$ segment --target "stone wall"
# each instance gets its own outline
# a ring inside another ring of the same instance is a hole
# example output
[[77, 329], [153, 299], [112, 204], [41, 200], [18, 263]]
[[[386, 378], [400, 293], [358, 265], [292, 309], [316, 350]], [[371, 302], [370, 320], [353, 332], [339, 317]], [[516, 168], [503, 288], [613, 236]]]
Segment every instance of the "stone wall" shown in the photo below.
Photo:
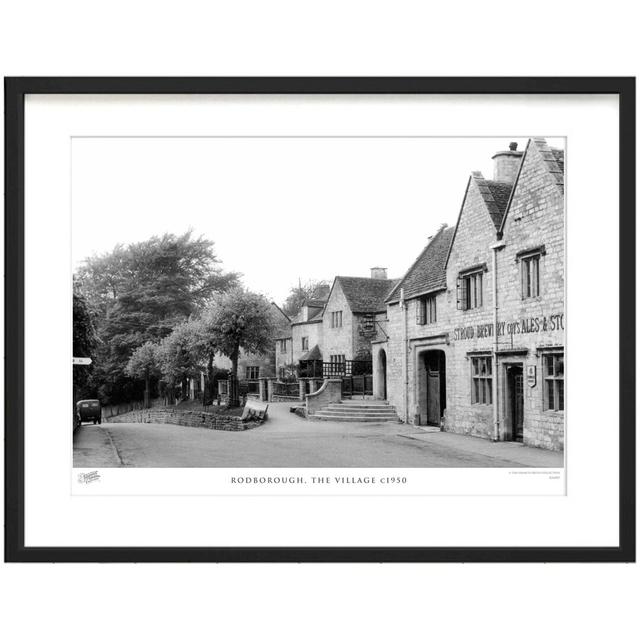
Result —
[[297, 364], [297, 361], [293, 358], [292, 339], [287, 337], [285, 341], [285, 350], [283, 353], [281, 346], [283, 339], [281, 338], [276, 340], [275, 355], [275, 376], [279, 377], [280, 369], [289, 365]]
[[[323, 318], [323, 344], [322, 353], [324, 362], [330, 362], [331, 355], [344, 355], [346, 360], [352, 360], [354, 356], [354, 319], [347, 300], [342, 290], [340, 283], [336, 282], [326, 306]], [[331, 327], [331, 313], [337, 311], [342, 311], [342, 327]]]
[[[292, 325], [292, 340], [293, 362], [297, 364], [303, 354], [307, 351], [312, 349], [317, 344], [324, 356], [323, 347], [323, 324], [322, 317], [309, 322], [301, 323]], [[308, 337], [308, 349], [302, 350], [302, 337]]]
[[263, 424], [259, 421], [243, 421], [240, 416], [231, 416], [205, 412], [187, 411], [180, 411], [169, 409], [149, 409], [151, 410], [134, 411], [127, 414], [123, 414], [107, 419], [108, 423], [142, 423], [169, 424], [181, 426], [206, 428], [215, 430], [236, 431], [241, 431], [254, 428]]
[[[477, 328], [493, 325], [493, 251], [490, 247], [496, 243], [497, 229], [489, 213], [485, 199], [486, 189], [483, 176], [474, 172], [469, 181], [466, 196], [460, 215], [446, 269], [447, 293], [446, 292], [447, 308], [446, 320], [451, 347], [446, 355], [447, 406], [445, 424], [445, 429], [453, 432], [491, 438], [494, 430], [493, 404], [472, 403], [471, 391], [471, 353], [488, 349], [490, 357], [494, 344], [491, 335]], [[458, 279], [461, 271], [483, 264], [482, 281], [482, 304], [478, 307], [464, 310], [458, 308]]]
[[[510, 210], [504, 225], [505, 248], [499, 252], [498, 271], [501, 285], [499, 291], [500, 320], [505, 323], [504, 335], [500, 336], [501, 349], [519, 348], [528, 350], [519, 360], [525, 368], [529, 366], [535, 367], [536, 379], [534, 387], [525, 383], [524, 443], [556, 450], [564, 448], [564, 411], [544, 410], [543, 354], [565, 347], [564, 300], [564, 256], [565, 236], [564, 198], [561, 169], [556, 165], [551, 151], [544, 140], [534, 138], [529, 144], [519, 180], [514, 191]], [[517, 259], [519, 252], [544, 247], [539, 264], [540, 296], [523, 298], [521, 284], [521, 261]], [[502, 415], [501, 423], [509, 429], [509, 417]], [[505, 356], [502, 360], [516, 360]]]
[[307, 416], [312, 415], [321, 409], [332, 403], [340, 402], [342, 398], [342, 379], [325, 379], [323, 384], [318, 391], [306, 395], [305, 401], [306, 413]]

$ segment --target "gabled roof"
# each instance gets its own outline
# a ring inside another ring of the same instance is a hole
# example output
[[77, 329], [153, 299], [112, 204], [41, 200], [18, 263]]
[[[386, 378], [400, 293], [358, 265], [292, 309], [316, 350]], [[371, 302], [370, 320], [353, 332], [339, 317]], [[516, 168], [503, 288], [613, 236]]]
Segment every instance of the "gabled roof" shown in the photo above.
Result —
[[352, 312], [357, 313], [371, 313], [385, 310], [385, 299], [389, 294], [398, 282], [398, 279], [381, 279], [362, 277], [354, 277], [336, 276], [333, 284], [339, 283], [346, 298]]
[[302, 361], [318, 360], [322, 360], [322, 354], [317, 344], [313, 348], [300, 356], [299, 360]]
[[445, 225], [433, 237], [404, 276], [390, 294], [385, 302], [392, 303], [400, 300], [400, 289], [404, 289], [404, 295], [406, 299], [412, 298], [442, 289], [446, 287], [446, 279], [445, 264], [449, 249], [454, 233], [454, 228]]
[[[468, 180], [454, 232], [448, 249], [444, 267], [446, 269], [450, 253], [465, 205], [472, 181], [476, 184], [484, 201], [491, 219], [497, 231], [499, 231], [503, 225], [517, 179], [517, 176], [514, 183], [485, 180], [481, 172], [474, 171]], [[526, 150], [522, 157], [526, 156]], [[522, 166], [523, 160], [520, 165], [520, 170]]]
[[281, 315], [275, 314], [276, 319], [279, 320], [283, 319], [287, 322], [290, 322], [291, 320], [290, 318], [277, 303], [273, 302], [271, 302], [271, 304], [277, 311]]
[[329, 284], [324, 284], [324, 283], [316, 286], [311, 297], [315, 300], [320, 301], [326, 302], [329, 296], [331, 287]]
[[499, 182], [491, 180], [485, 180], [481, 172], [472, 172], [472, 177], [475, 181], [482, 197], [484, 199], [487, 209], [496, 229], [500, 228], [509, 200], [513, 187], [513, 183], [503, 182]]
[[305, 319], [304, 307], [300, 310], [296, 316], [291, 320], [291, 324], [300, 324], [308, 322], [314, 322], [320, 321], [322, 315], [324, 310], [324, 303], [322, 303], [322, 306], [307, 306], [307, 318]]
[[485, 181], [498, 208], [498, 214], [496, 218], [492, 215], [496, 228], [499, 228], [505, 213], [511, 192], [513, 188], [513, 183], [491, 181], [487, 180]]
[[316, 318], [322, 314], [324, 308], [324, 304], [323, 302], [322, 306], [316, 307], [309, 307], [308, 312], [308, 316], [307, 321], [310, 321]]
[[530, 138], [525, 149], [521, 164], [516, 179], [514, 187], [509, 198], [508, 204], [499, 229], [499, 233], [503, 232], [513, 196], [517, 184], [528, 152], [531, 145], [535, 145], [538, 149], [547, 168], [559, 189], [564, 193], [564, 150], [549, 147], [545, 139], [540, 137], [535, 138]]
[[554, 148], [550, 147], [552, 153], [556, 162], [563, 173], [564, 173], [564, 150]]

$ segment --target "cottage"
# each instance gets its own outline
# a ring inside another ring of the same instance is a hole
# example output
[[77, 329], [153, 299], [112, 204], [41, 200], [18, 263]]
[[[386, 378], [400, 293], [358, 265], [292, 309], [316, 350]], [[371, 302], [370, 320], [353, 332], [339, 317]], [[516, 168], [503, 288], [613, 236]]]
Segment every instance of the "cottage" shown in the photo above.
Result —
[[[352, 373], [353, 362], [371, 362], [371, 342], [385, 335], [384, 330], [387, 320], [385, 299], [399, 281], [387, 279], [387, 272], [385, 268], [376, 267], [371, 269], [371, 278], [337, 276], [334, 280], [323, 314], [324, 357], [325, 375], [328, 377]], [[366, 373], [370, 373], [368, 366]]]
[[550, 148], [543, 138], [532, 138], [523, 152], [515, 145], [494, 155], [494, 177], [490, 181], [477, 171], [470, 175], [456, 226], [441, 228], [387, 298], [388, 336], [373, 341], [374, 396], [389, 399], [406, 422], [437, 425], [445, 430], [499, 440], [510, 440], [561, 451], [564, 441], [564, 151]]
[[276, 342], [276, 347], [279, 377], [283, 380], [287, 364], [295, 364], [299, 378], [306, 378], [367, 376], [369, 383], [371, 376], [371, 342], [384, 335], [387, 319], [385, 299], [399, 281], [387, 279], [386, 269], [378, 267], [371, 269], [371, 278], [336, 276], [331, 287], [315, 293], [313, 298], [306, 300], [300, 312], [290, 323], [290, 338], [281, 335]]
[[314, 292], [313, 298], [306, 299], [300, 311], [292, 321], [290, 327], [292, 339], [292, 360], [298, 366], [297, 373], [299, 377], [322, 377], [323, 320], [323, 311], [329, 296], [329, 285], [323, 285]]

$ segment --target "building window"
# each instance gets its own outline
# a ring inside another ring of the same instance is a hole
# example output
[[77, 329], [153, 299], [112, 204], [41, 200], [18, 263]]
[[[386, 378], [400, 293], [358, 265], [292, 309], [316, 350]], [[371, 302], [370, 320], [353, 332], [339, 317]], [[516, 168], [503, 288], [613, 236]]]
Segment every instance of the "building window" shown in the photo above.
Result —
[[417, 301], [416, 314], [416, 323], [420, 325], [431, 324], [435, 323], [437, 319], [436, 312], [436, 295], [429, 295], [418, 299]]
[[457, 305], [459, 309], [466, 310], [481, 307], [483, 303], [483, 270], [479, 270], [462, 274], [458, 278], [458, 294]]
[[330, 317], [331, 321], [331, 328], [338, 328], [342, 327], [342, 311], [335, 311], [331, 313]]
[[286, 339], [284, 340], [280, 340], [280, 353], [285, 353], [287, 352], [286, 343], [287, 342]]
[[564, 411], [564, 354], [550, 354], [543, 356], [544, 366], [544, 406], [545, 410], [554, 411]]
[[521, 263], [522, 297], [525, 298], [535, 297], [539, 296], [539, 274], [540, 254], [536, 253], [522, 258]]
[[307, 337], [302, 337], [301, 341], [301, 345], [302, 351], [308, 351], [309, 349], [309, 338]]
[[471, 400], [472, 404], [492, 404], [492, 357], [471, 357], [472, 369], [472, 383]]
[[246, 379], [251, 380], [255, 380], [259, 378], [259, 366], [247, 366], [246, 369]]

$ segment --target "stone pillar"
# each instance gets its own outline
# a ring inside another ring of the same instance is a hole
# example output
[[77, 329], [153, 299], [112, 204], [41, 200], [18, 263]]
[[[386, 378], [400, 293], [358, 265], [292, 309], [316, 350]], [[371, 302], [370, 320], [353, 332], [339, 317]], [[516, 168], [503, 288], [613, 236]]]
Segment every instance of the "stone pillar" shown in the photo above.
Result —
[[268, 380], [265, 378], [259, 378], [259, 397], [260, 401], [265, 402], [268, 400]]
[[299, 388], [299, 398], [302, 402], [305, 399], [306, 395], [306, 380], [304, 379], [300, 379], [298, 380]]
[[267, 381], [267, 401], [271, 402], [273, 401], [273, 397], [274, 389], [273, 387], [274, 379], [270, 378]]

